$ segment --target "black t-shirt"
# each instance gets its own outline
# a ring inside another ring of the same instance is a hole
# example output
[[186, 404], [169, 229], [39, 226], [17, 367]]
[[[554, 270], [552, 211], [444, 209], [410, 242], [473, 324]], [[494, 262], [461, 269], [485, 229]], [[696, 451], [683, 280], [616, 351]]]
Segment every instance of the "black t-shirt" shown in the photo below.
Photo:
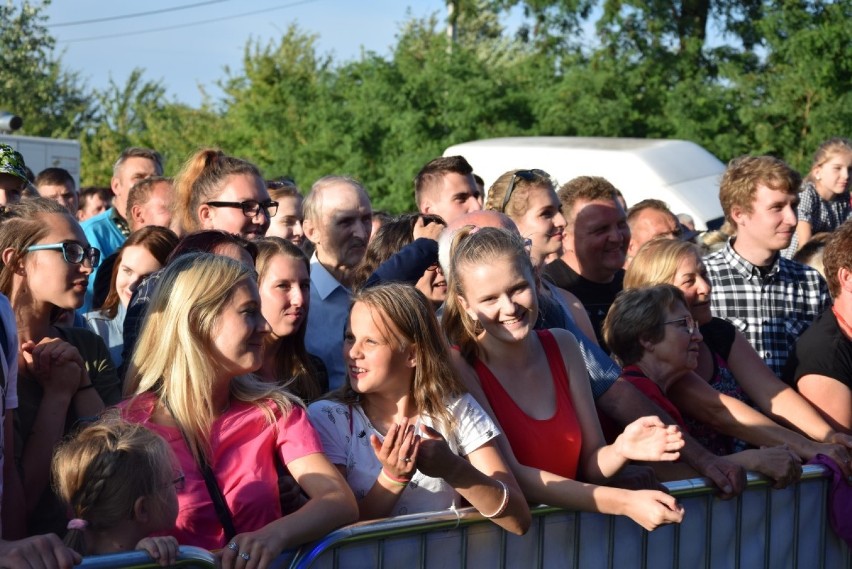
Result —
[[705, 342], [713, 353], [717, 354], [727, 362], [729, 359], [730, 353], [735, 337], [736, 329], [734, 325], [723, 319], [714, 317], [707, 324], [700, 326], [700, 332]]
[[590, 319], [600, 346], [609, 353], [602, 336], [602, 324], [605, 317], [616, 296], [623, 288], [624, 270], [620, 269], [616, 273], [612, 282], [604, 284], [593, 282], [581, 276], [572, 269], [560, 258], [546, 265], [543, 272], [553, 283], [577, 296], [583, 304]]
[[833, 311], [829, 309], [822, 314], [817, 319], [800, 337], [793, 352], [790, 356], [783, 378], [794, 387], [802, 376], [814, 374], [834, 378], [852, 389], [852, 342], [843, 333], [840, 329]]

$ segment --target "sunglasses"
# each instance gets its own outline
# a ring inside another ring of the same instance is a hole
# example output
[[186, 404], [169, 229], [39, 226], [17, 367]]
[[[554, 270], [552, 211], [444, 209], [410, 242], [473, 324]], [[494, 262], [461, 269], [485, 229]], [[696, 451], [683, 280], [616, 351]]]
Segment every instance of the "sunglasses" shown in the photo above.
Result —
[[62, 243], [34, 245], [27, 248], [27, 252], [46, 250], [61, 250], [65, 261], [72, 264], [82, 264], [86, 258], [93, 269], [98, 267], [100, 263], [101, 253], [96, 247], [85, 247], [80, 243], [73, 241], [67, 241]]
[[532, 169], [530, 170], [520, 170], [514, 173], [509, 184], [500, 209], [501, 212], [505, 213], [505, 209], [511, 198], [516, 186], [516, 183], [519, 178], [528, 182], [533, 182], [541, 180], [541, 178], [550, 179], [549, 173], [539, 169]]

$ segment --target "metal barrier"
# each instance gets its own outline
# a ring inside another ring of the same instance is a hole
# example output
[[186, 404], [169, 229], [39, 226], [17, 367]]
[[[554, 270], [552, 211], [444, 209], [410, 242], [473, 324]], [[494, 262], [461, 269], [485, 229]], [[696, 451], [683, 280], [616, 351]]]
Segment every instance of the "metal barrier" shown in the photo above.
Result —
[[[74, 569], [162, 569], [160, 565], [144, 551], [134, 551], [121, 553], [84, 557], [82, 563]], [[216, 562], [213, 554], [205, 549], [189, 546], [180, 546], [177, 561], [172, 567], [191, 569], [216, 569]]]
[[[800, 483], [782, 490], [773, 490], [764, 478], [750, 473], [747, 490], [739, 497], [725, 502], [714, 497], [713, 488], [704, 479], [692, 479], [665, 484], [686, 508], [685, 522], [647, 532], [626, 517], [574, 512], [543, 506], [533, 508], [533, 524], [525, 537], [508, 534], [470, 508], [458, 512], [418, 514], [347, 526], [298, 551], [290, 568], [420, 568], [449, 569], [465, 567], [592, 569], [597, 568], [783, 568], [852, 568], [852, 557], [846, 544], [835, 536], [828, 524], [827, 509], [828, 480], [822, 466], [806, 466]], [[283, 558], [278, 566], [287, 566]]]

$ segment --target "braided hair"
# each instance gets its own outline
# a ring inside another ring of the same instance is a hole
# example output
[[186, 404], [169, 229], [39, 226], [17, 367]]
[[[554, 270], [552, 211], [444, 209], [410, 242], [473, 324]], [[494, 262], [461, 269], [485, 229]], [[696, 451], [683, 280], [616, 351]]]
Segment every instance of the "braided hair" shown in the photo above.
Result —
[[[107, 415], [98, 422], [87, 427], [59, 446], [54, 455], [52, 464], [53, 482], [55, 489], [76, 520], [83, 520], [85, 527], [100, 532], [134, 516], [134, 505], [139, 497], [159, 495], [169, 485], [175, 461], [170, 448], [164, 439], [140, 425], [126, 422], [115, 415]], [[87, 555], [83, 528], [72, 524], [65, 538], [65, 544], [82, 555]]]

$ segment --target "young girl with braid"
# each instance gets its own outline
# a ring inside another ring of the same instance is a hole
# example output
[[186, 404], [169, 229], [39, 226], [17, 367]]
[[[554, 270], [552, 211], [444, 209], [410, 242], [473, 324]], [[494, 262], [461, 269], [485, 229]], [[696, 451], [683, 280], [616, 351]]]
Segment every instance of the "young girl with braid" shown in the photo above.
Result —
[[83, 430], [56, 450], [52, 465], [56, 491], [66, 504], [73, 516], [69, 523], [64, 543], [82, 555], [96, 555], [133, 550], [143, 550], [165, 567], [176, 561], [178, 542], [174, 537], [149, 537], [150, 534], [166, 532], [174, 527], [178, 512], [177, 490], [183, 487], [183, 475], [176, 467], [177, 462], [164, 439], [140, 425], [126, 422], [115, 417], [109, 417]]

